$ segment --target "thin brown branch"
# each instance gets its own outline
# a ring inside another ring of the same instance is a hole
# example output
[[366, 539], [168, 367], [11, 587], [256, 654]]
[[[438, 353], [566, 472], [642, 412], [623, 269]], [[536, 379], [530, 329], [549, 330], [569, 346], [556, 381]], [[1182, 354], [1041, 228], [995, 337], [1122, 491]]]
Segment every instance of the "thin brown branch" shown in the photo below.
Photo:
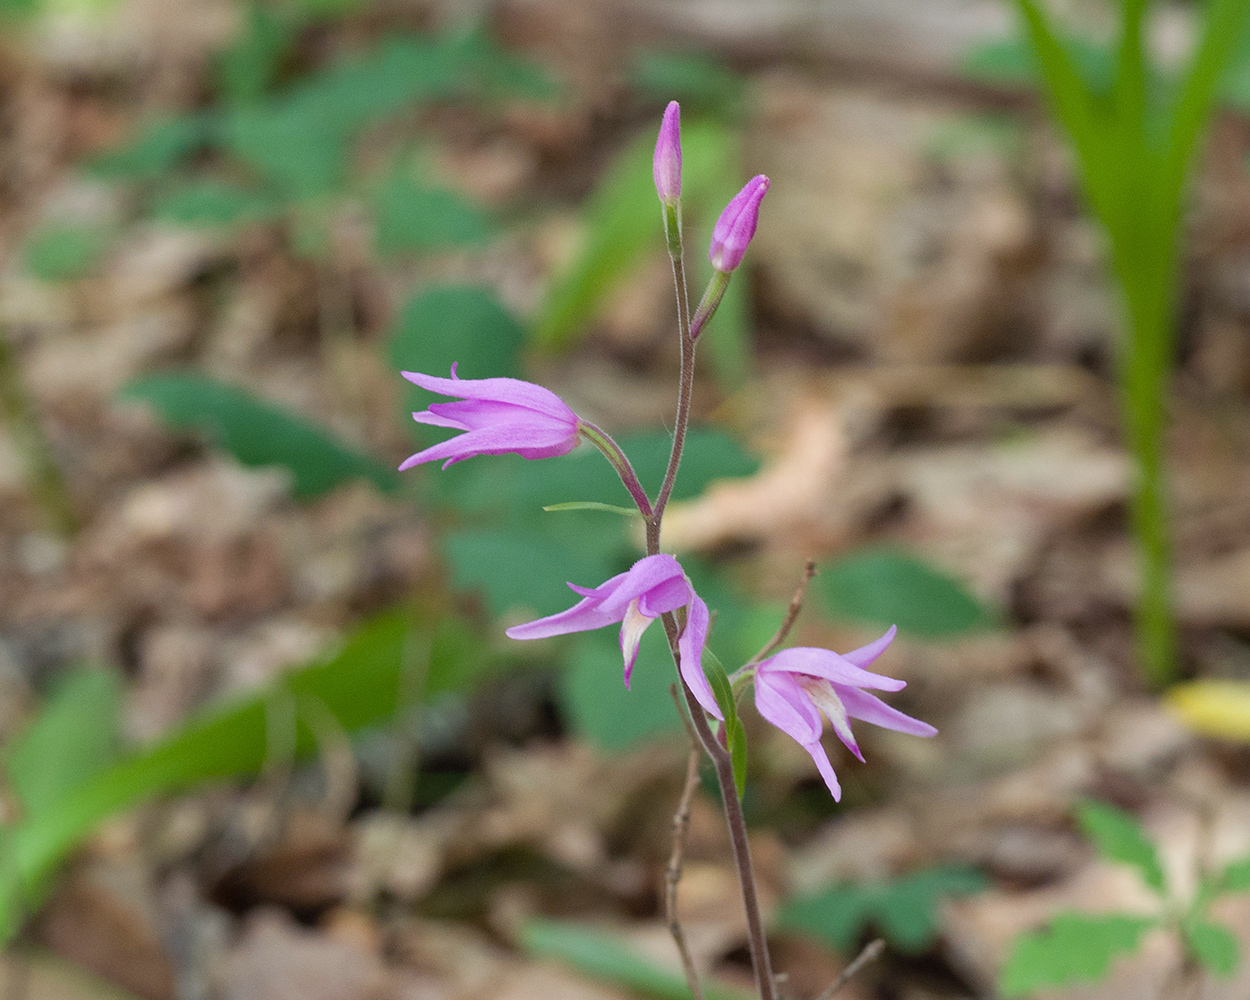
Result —
[[762, 661], [778, 649], [785, 641], [803, 607], [807, 588], [816, 571], [816, 563], [810, 559], [805, 564], [803, 576], [792, 597], [785, 617], [777, 631], [765, 646], [748, 662], [747, 667]]
[[696, 738], [692, 732], [692, 744], [687, 763], [685, 785], [672, 821], [672, 848], [665, 874], [665, 904], [668, 927], [680, 955], [688, 985], [695, 1000], [703, 1000], [703, 992], [685, 934], [677, 913], [677, 892], [682, 873], [684, 853], [689, 824], [692, 801], [699, 782], [699, 766], [702, 754]]
[[859, 954], [833, 981], [817, 998], [817, 1000], [832, 1000], [863, 967], [876, 960], [885, 952], [885, 941], [879, 938], [868, 943]]

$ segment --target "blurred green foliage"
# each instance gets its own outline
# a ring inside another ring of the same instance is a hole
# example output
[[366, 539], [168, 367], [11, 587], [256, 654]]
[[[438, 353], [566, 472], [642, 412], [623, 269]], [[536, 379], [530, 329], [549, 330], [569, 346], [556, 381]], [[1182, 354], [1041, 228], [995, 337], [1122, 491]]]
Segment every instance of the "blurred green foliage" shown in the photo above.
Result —
[[1026, 997], [1043, 988], [1102, 981], [1110, 972], [1116, 957], [1136, 951], [1148, 931], [1161, 928], [1175, 935], [1190, 960], [1221, 978], [1233, 975], [1240, 962], [1240, 950], [1235, 935], [1226, 927], [1209, 919], [1209, 907], [1223, 895], [1250, 890], [1250, 858], [1238, 859], [1219, 871], [1201, 873], [1196, 893], [1170, 884], [1155, 847], [1136, 817], [1110, 804], [1090, 800], [1077, 804], [1077, 824], [1103, 860], [1132, 867], [1157, 901], [1154, 914], [1122, 913], [1092, 914], [1068, 911], [1055, 914], [1042, 929], [1021, 934], [1014, 941], [1000, 978], [1000, 990], [1005, 997]]
[[[273, 711], [289, 705], [292, 727], [290, 752], [299, 758], [318, 749], [318, 726], [305, 718], [315, 709], [318, 719], [328, 713], [346, 733], [385, 721], [397, 710], [411, 637], [418, 629], [407, 611], [390, 611], [365, 622], [329, 658], [285, 675], [268, 689], [203, 712], [156, 745], [117, 756], [118, 691], [115, 679], [100, 670], [71, 676], [4, 754], [5, 772], [20, 801], [23, 814], [0, 841], [4, 879], [0, 886], [0, 940], [9, 940], [47, 893], [49, 876], [62, 859], [99, 821], [158, 794], [182, 790], [205, 781], [254, 774], [275, 761], [272, 729]], [[429, 658], [418, 697], [423, 702], [443, 692], [467, 690], [491, 663], [475, 628], [459, 616], [445, 615], [425, 630]]]
[[[536, 958], [563, 962], [585, 975], [623, 988], [638, 995], [663, 1000], [694, 1000], [684, 976], [651, 963], [610, 934], [589, 928], [579, 923], [532, 918], [520, 929], [520, 943], [526, 952]], [[705, 1000], [749, 1000], [754, 995], [713, 981], [704, 981], [701, 985]]]
[[1017, 83], [1041, 79], [1054, 116], [1072, 145], [1081, 186], [1090, 208], [1108, 236], [1111, 267], [1118, 286], [1126, 339], [1119, 366], [1124, 423], [1138, 471], [1129, 512], [1142, 574], [1136, 614], [1137, 651], [1142, 672], [1156, 687], [1174, 682], [1178, 668], [1176, 629], [1172, 601], [1171, 532], [1168, 513], [1164, 437], [1170, 376], [1175, 360], [1183, 265], [1185, 205], [1194, 164], [1217, 101], [1244, 101], [1250, 43], [1250, 4], [1243, 0], [1211, 0], [1197, 7], [1195, 40], [1187, 62], [1176, 68], [1161, 69], [1150, 44], [1151, 15], [1158, 6], [1147, 0], [1127, 0], [1118, 6], [1115, 39], [1110, 45], [1085, 39], [1061, 24], [1060, 13], [1038, 0], [1015, 0], [1023, 42], [996, 43], [968, 55], [964, 67], [974, 75]]
[[957, 864], [924, 869], [889, 881], [845, 884], [789, 900], [782, 905], [774, 920], [774, 927], [807, 935], [845, 954], [851, 951], [860, 937], [869, 930], [878, 932], [897, 949], [911, 955], [925, 952], [937, 938], [939, 909], [945, 899], [978, 893], [988, 887], [988, 879], [975, 869]]
[[958, 636], [990, 625], [995, 617], [960, 582], [923, 561], [893, 549], [865, 549], [825, 565], [813, 582], [813, 591], [822, 608], [834, 618], [886, 626], [896, 624], [904, 635], [932, 638]]
[[385, 491], [398, 487], [398, 475], [387, 466], [334, 438], [330, 433], [276, 406], [263, 402], [247, 392], [194, 372], [150, 376], [130, 384], [122, 391], [122, 398], [151, 405], [166, 423], [174, 428], [200, 430], [245, 466], [280, 466], [291, 472], [293, 494], [299, 499], [310, 500], [353, 478], [366, 478]]

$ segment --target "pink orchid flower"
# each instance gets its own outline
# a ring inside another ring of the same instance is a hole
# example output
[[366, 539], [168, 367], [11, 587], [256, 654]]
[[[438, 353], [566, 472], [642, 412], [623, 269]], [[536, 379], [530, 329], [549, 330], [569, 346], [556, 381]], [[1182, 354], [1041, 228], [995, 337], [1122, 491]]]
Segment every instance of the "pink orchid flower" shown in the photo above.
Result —
[[653, 177], [658, 195], [662, 202], [671, 203], [676, 202], [681, 196], [682, 151], [680, 141], [680, 109], [677, 101], [671, 101], [666, 109], [658, 136], [653, 159]]
[[770, 187], [770, 179], [764, 175], [756, 175], [730, 201], [719, 217], [714, 227], [709, 249], [709, 260], [716, 271], [725, 273], [732, 272], [741, 264], [748, 246], [756, 231], [761, 201]]
[[704, 709], [718, 719], [723, 717], [702, 669], [702, 655], [709, 624], [709, 614], [706, 604], [697, 596], [676, 559], [672, 555], [658, 554], [642, 558], [626, 572], [611, 578], [595, 589], [567, 584], [584, 599], [566, 611], [507, 629], [507, 635], [513, 639], [526, 640], [597, 629], [621, 621], [620, 642], [624, 663], [624, 681], [628, 690], [643, 631], [660, 615], [685, 606], [688, 610], [686, 626], [679, 640], [681, 675]]
[[456, 429], [466, 433], [425, 449], [409, 457], [398, 468], [403, 471], [422, 463], [442, 459], [445, 467], [470, 457], [514, 452], [528, 459], [537, 459], [567, 454], [578, 445], [581, 420], [557, 395], [540, 386], [512, 378], [458, 379], [454, 364], [448, 379], [411, 372], [401, 372], [404, 378], [425, 389], [445, 395], [460, 397], [462, 401], [431, 404], [428, 410], [413, 413], [413, 419], [419, 423]]
[[893, 626], [879, 640], [844, 655], [820, 648], [800, 647], [786, 649], [759, 663], [755, 677], [755, 702], [761, 717], [796, 740], [812, 757], [835, 801], [840, 801], [841, 789], [830, 761], [820, 742], [823, 728], [822, 714], [828, 718], [837, 737], [860, 761], [864, 759], [851, 730], [849, 720], [853, 718], [912, 735], [930, 737], [938, 733], [934, 727], [894, 709], [863, 689], [897, 691], [906, 687], [905, 682], [864, 670], [886, 649], [897, 633]]

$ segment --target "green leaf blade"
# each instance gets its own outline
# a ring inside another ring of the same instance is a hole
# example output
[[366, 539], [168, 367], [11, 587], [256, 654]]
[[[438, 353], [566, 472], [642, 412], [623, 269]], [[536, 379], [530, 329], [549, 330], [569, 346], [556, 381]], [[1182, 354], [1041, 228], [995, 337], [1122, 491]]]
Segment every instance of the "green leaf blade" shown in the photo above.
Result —
[[424, 252], [483, 243], [493, 235], [494, 227], [486, 214], [456, 192], [423, 187], [400, 175], [381, 187], [374, 196], [374, 210], [376, 218], [376, 247], [381, 255], [388, 256], [409, 252]]
[[[521, 929], [521, 943], [526, 952], [535, 957], [562, 961], [590, 977], [613, 983], [653, 1000], [691, 1000], [692, 995], [683, 976], [650, 964], [611, 935], [575, 924], [548, 920], [530, 920]], [[702, 985], [706, 1000], [750, 1000], [752, 994], [708, 981]]]
[[1115, 957], [1135, 951], [1146, 932], [1158, 923], [1153, 919], [1120, 914], [1097, 916], [1079, 913], [1063, 913], [1054, 917], [1047, 928], [1039, 932], [1023, 934], [1016, 938], [1000, 980], [1000, 990], [1005, 997], [1015, 998], [1027, 997], [1040, 988], [1101, 981], [1107, 974]]
[[300, 500], [314, 499], [350, 479], [365, 478], [384, 491], [397, 488], [399, 481], [397, 473], [310, 423], [243, 390], [194, 373], [151, 376], [130, 384], [122, 392], [122, 398], [151, 405], [172, 428], [200, 430], [245, 466], [283, 466], [292, 473], [293, 495]]
[[946, 898], [975, 894], [988, 886], [988, 880], [978, 870], [962, 865], [944, 865], [915, 872], [890, 881], [841, 885], [787, 901], [779, 910], [776, 919], [778, 927], [802, 932], [840, 951], [849, 950], [866, 930], [875, 926], [897, 950], [912, 954], [922, 953], [934, 943], [939, 931], [938, 919], [941, 902]]
[[1136, 819], [1126, 812], [1108, 804], [1090, 800], [1079, 804], [1077, 811], [1078, 822], [1083, 832], [1104, 859], [1133, 866], [1148, 886], [1162, 897], [1165, 891], [1165, 876], [1155, 848]]
[[934, 638], [961, 635], [992, 624], [993, 615], [955, 579], [913, 557], [888, 549], [866, 549], [838, 560], [822, 568], [812, 587], [826, 611], [835, 617], [875, 625], [897, 624], [901, 632]]
[[1235, 973], [1240, 963], [1240, 947], [1236, 937], [1226, 926], [1208, 921], [1195, 920], [1182, 925], [1187, 950], [1202, 966], [1217, 976], [1226, 978]]
[[27, 816], [36, 817], [56, 806], [63, 798], [107, 767], [116, 757], [120, 748], [121, 685], [113, 673], [101, 670], [81, 670], [66, 677], [36, 717], [5, 749], [3, 758], [5, 773]]

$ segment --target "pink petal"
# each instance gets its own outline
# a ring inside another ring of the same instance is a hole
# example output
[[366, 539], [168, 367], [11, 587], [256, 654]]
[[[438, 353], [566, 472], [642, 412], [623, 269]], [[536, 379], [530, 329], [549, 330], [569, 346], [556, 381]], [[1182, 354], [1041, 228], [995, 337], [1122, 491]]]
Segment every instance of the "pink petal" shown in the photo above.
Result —
[[[690, 593], [689, 586], [685, 581], [684, 573], [676, 559], [668, 554], [658, 554], [641, 558], [629, 569], [610, 594], [603, 594], [604, 609], [618, 615], [617, 620], [624, 616], [626, 606], [632, 601], [643, 596], [647, 592], [676, 580], [685, 586], [686, 596], [677, 606], [687, 603]], [[600, 588], [601, 593], [605, 588]]]
[[907, 682], [862, 670], [832, 650], [813, 647], [794, 647], [781, 651], [760, 664], [760, 670], [791, 672], [824, 678], [834, 683], [890, 691], [902, 690]]
[[576, 433], [569, 435], [559, 428], [546, 424], [532, 425], [514, 424], [473, 430], [432, 446], [409, 457], [398, 467], [401, 472], [425, 462], [446, 459], [444, 466], [478, 455], [516, 453], [530, 460], [566, 454], [576, 447], [578, 440]]
[[446, 379], [414, 372], [400, 372], [404, 378], [425, 389], [445, 395], [464, 399], [481, 400], [510, 404], [548, 415], [575, 426], [578, 419], [575, 413], [555, 394], [541, 386], [520, 380], [508, 378], [493, 378], [477, 380], [452, 378]]
[[841, 655], [855, 666], [862, 668], [866, 668], [872, 664], [891, 643], [897, 634], [897, 627], [893, 624], [884, 635], [871, 643], [850, 652]]
[[585, 598], [568, 610], [530, 622], [508, 628], [505, 633], [511, 638], [521, 640], [538, 639], [575, 632], [593, 630], [609, 625], [621, 620], [622, 615], [605, 614], [600, 607], [601, 602], [595, 598]]
[[731, 272], [739, 266], [756, 229], [760, 204], [769, 187], [769, 179], [764, 175], [756, 175], [730, 201], [719, 217], [714, 227], [709, 250], [709, 258], [716, 271]]
[[682, 156], [680, 140], [680, 110], [677, 101], [671, 101], [666, 108], [658, 136], [653, 159], [653, 178], [660, 201], [676, 201], [681, 196], [681, 178]]
[[841, 797], [841, 788], [833, 768], [827, 754], [819, 740], [803, 744], [804, 749], [808, 751], [812, 757], [835, 802], [839, 802]]
[[684, 631], [679, 639], [680, 671], [684, 682], [704, 709], [712, 716], [723, 721], [724, 716], [716, 701], [702, 668], [702, 659], [710, 618], [707, 606], [697, 594], [693, 594]]
[[911, 717], [888, 705], [875, 696], [856, 689], [837, 686], [837, 690], [847, 710], [849, 716], [884, 728], [918, 736], [930, 737], [937, 734], [936, 728], [924, 722]]
[[783, 672], [767, 672], [760, 668], [755, 675], [755, 701], [757, 709], [765, 720], [805, 746], [819, 740], [823, 727], [821, 717], [809, 698], [792, 676]]

